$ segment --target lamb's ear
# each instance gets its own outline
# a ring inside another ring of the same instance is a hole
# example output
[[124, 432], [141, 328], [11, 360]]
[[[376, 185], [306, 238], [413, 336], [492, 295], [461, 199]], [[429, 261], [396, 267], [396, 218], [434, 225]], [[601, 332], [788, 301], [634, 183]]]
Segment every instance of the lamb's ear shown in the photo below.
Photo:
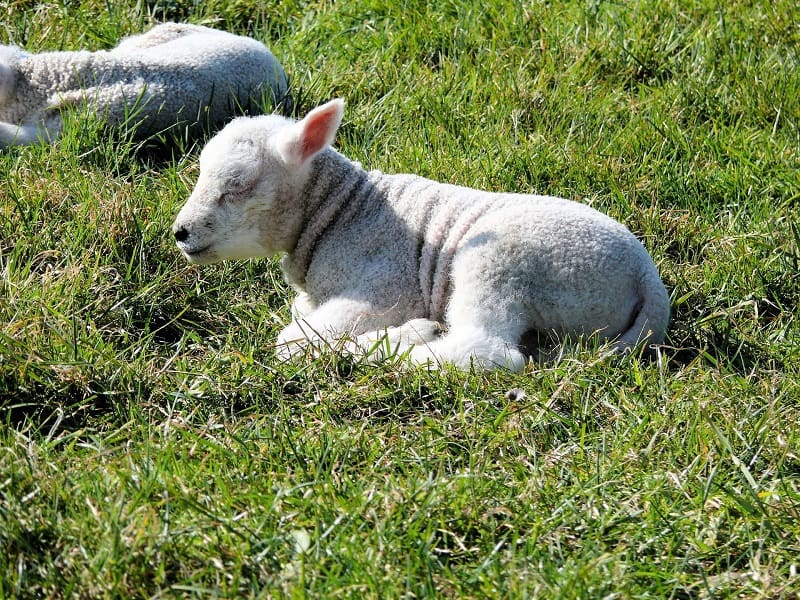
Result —
[[298, 166], [305, 164], [309, 159], [332, 143], [343, 118], [344, 104], [343, 99], [334, 99], [312, 110], [300, 121], [292, 125], [289, 134], [283, 143], [283, 153], [288, 162]]

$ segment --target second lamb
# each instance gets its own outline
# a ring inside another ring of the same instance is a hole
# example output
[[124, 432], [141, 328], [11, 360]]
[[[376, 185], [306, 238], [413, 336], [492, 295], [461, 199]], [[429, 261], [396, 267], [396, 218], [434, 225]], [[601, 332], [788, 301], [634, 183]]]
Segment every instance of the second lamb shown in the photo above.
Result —
[[54, 140], [62, 133], [64, 109], [87, 105], [111, 126], [134, 125], [137, 137], [144, 138], [181, 125], [197, 130], [202, 127], [215, 128], [249, 109], [259, 112], [263, 102], [274, 105], [284, 100], [287, 93], [287, 79], [284, 70], [266, 46], [253, 39], [197, 25], [164, 22], [145, 33], [125, 38], [112, 50], [47, 52], [32, 54], [14, 46], [0, 46], [0, 148]]

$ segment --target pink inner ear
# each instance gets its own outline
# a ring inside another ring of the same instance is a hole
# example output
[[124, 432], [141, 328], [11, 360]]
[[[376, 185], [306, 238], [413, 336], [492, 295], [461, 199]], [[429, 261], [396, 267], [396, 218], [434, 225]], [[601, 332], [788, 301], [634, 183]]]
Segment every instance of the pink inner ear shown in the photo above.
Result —
[[304, 126], [300, 145], [301, 155], [301, 159], [305, 160], [314, 154], [320, 151], [328, 144], [332, 142], [338, 123], [338, 113], [337, 106], [330, 106], [316, 112], [309, 113], [304, 121]]

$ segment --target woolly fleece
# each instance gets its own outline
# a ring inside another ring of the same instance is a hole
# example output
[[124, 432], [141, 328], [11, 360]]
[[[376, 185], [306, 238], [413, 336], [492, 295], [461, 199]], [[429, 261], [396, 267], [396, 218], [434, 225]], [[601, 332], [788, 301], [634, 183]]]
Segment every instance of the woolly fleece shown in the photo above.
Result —
[[106, 51], [71, 51], [30, 54], [15, 46], [0, 46], [0, 148], [57, 139], [62, 127], [61, 108], [87, 103], [112, 126], [118, 126], [129, 120], [137, 124], [136, 135], [142, 138], [164, 131], [177, 124], [217, 128], [233, 116], [248, 110], [257, 111], [264, 99], [278, 105], [287, 94], [287, 78], [281, 66], [265, 45], [255, 40], [196, 25], [165, 23], [156, 26], [146, 33], [125, 38], [113, 49]]
[[275, 115], [236, 119], [209, 141], [200, 156], [200, 174], [196, 187], [172, 226], [177, 244], [189, 261], [199, 263], [286, 253], [281, 264], [286, 278], [298, 293], [293, 305], [293, 321], [278, 335], [278, 355], [287, 359], [321, 342], [381, 356], [395, 349], [418, 363], [522, 369], [526, 360], [523, 342], [538, 334], [566, 338], [593, 336], [612, 343], [613, 351], [626, 351], [640, 343], [661, 343], [669, 321], [669, 297], [650, 257], [640, 242], [620, 223], [585, 205], [557, 197], [487, 192], [437, 182], [414, 175], [390, 175], [366, 170], [329, 147], [341, 122], [344, 102], [337, 99], [315, 109], [299, 122]]

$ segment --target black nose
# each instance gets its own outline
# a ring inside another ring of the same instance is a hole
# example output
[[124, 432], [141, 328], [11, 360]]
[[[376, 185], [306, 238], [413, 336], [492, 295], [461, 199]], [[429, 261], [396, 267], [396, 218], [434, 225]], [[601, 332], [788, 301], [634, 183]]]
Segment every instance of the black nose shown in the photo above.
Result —
[[189, 236], [189, 232], [184, 225], [174, 230], [174, 237], [177, 242], [182, 242], [186, 241]]

